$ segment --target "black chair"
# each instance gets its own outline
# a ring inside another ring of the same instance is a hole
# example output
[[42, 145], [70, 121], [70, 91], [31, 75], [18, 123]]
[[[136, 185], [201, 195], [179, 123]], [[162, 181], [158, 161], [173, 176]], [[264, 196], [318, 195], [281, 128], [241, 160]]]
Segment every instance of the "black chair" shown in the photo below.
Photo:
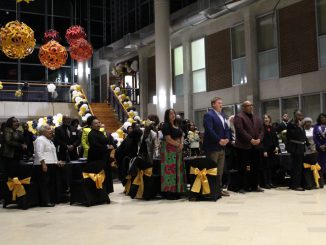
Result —
[[322, 168], [318, 165], [317, 158], [317, 153], [312, 153], [310, 154], [305, 154], [304, 159], [303, 173], [304, 175], [304, 186], [306, 189], [323, 188], [324, 186], [323, 175], [321, 169]]
[[105, 171], [105, 167], [103, 162], [99, 161], [89, 163], [76, 161], [71, 161], [71, 168], [70, 199], [70, 205], [77, 203], [87, 206], [87, 207], [99, 204], [109, 203], [109, 200], [106, 185], [105, 179], [102, 184], [102, 188], [97, 188], [96, 183], [90, 178], [86, 178], [85, 175], [87, 173], [98, 174]]
[[217, 167], [215, 162], [205, 157], [198, 157], [200, 158], [196, 158], [188, 159], [186, 162], [186, 169], [189, 169], [189, 176], [188, 178], [190, 185], [189, 200], [210, 200], [217, 201], [221, 196], [221, 192], [220, 179], [219, 175], [215, 175], [207, 174], [206, 176], [208, 181], [210, 192], [210, 193], [203, 194], [202, 192], [203, 186], [201, 186], [201, 188], [198, 192], [194, 192], [194, 191], [193, 187], [197, 177], [197, 175], [191, 173], [191, 169], [197, 169], [200, 171], [205, 170], [203, 169], [209, 170], [216, 169]]

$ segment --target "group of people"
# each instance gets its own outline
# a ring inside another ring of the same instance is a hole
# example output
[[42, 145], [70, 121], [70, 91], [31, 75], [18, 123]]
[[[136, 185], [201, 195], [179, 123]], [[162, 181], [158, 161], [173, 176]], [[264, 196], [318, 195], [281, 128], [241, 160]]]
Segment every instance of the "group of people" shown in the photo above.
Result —
[[[110, 151], [116, 147], [115, 143], [111, 135], [105, 131], [103, 126], [96, 117], [92, 116], [88, 118], [87, 123], [83, 128], [77, 128], [69, 116], [63, 116], [62, 121], [62, 125], [53, 129], [49, 124], [41, 125], [38, 129], [38, 138], [28, 131], [28, 126], [25, 122], [23, 125], [23, 132], [19, 130], [20, 124], [18, 119], [14, 117], [9, 118], [3, 127], [0, 137], [0, 162], [2, 178], [1, 193], [3, 200], [6, 207], [6, 201], [10, 200], [10, 194], [6, 187], [6, 180], [16, 178], [20, 179], [25, 176], [22, 172], [22, 168], [23, 162], [33, 161], [35, 172], [35, 182], [38, 183], [40, 206], [52, 207], [56, 202], [60, 202], [59, 197], [54, 197], [53, 186], [58, 179], [58, 176], [52, 172], [60, 172], [60, 186], [62, 186], [62, 192], [69, 192], [70, 184], [70, 168], [67, 167], [67, 163], [83, 158], [87, 158], [87, 170], [92, 173], [92, 166], [98, 165], [102, 166], [105, 171], [105, 189], [109, 195], [113, 190], [113, 185], [110, 168], [105, 166], [111, 161], [110, 156]], [[107, 202], [110, 202], [109, 196]]]
[[[221, 98], [216, 97], [211, 100], [211, 107], [203, 117], [204, 135], [201, 137], [193, 122], [181, 119], [172, 108], [165, 111], [164, 122], [160, 122], [158, 116], [152, 114], [143, 122], [135, 122], [125, 130], [125, 138], [118, 148], [117, 143], [96, 117], [92, 116], [87, 119], [87, 124], [81, 127], [68, 116], [63, 116], [62, 125], [54, 129], [46, 124], [38, 127], [38, 138], [28, 131], [27, 123], [22, 124], [23, 131], [19, 130], [20, 124], [18, 119], [14, 117], [9, 118], [6, 123], [2, 125], [0, 137], [1, 172], [6, 174], [6, 178], [21, 177], [20, 164], [22, 159], [33, 160], [36, 171], [36, 179], [39, 183], [40, 206], [54, 206], [54, 201], [51, 197], [51, 170], [53, 165], [63, 173], [61, 179], [65, 191], [69, 191], [70, 184], [68, 163], [83, 158], [87, 159], [88, 171], [103, 169], [105, 176], [105, 189], [110, 203], [109, 195], [113, 190], [111, 163], [115, 161], [118, 168], [118, 176], [124, 186], [127, 182], [126, 178], [133, 158], [137, 157], [152, 165], [159, 160], [160, 190], [162, 196], [168, 199], [178, 199], [187, 192], [187, 177], [184, 156], [205, 154], [206, 158], [214, 162], [217, 169], [219, 185], [227, 188], [232, 178], [236, 178], [237, 187], [228, 189], [242, 193], [251, 192], [262, 192], [266, 189], [274, 188], [273, 177], [273, 169], [278, 160], [278, 156], [281, 152], [279, 142], [283, 141], [287, 150], [291, 155], [292, 162], [290, 171], [291, 179], [290, 189], [301, 191], [306, 187], [302, 178], [304, 159], [307, 154], [315, 154], [324, 174], [321, 178], [326, 176], [326, 116], [323, 112], [318, 116], [316, 125], [312, 126], [312, 118], [304, 118], [301, 110], [296, 110], [290, 122], [288, 114], [284, 114], [281, 123], [277, 125], [273, 124], [270, 115], [264, 115], [262, 119], [254, 114], [254, 105], [249, 101], [242, 102], [241, 112], [227, 119], [223, 112], [223, 103]], [[227, 189], [221, 189], [221, 196], [229, 196]], [[230, 175], [230, 169], [236, 170], [236, 175]]]

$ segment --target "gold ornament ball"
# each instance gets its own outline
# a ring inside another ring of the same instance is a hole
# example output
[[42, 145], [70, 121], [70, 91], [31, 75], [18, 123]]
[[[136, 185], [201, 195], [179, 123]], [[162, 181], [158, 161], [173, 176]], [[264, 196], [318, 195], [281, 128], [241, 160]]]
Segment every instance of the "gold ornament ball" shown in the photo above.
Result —
[[8, 57], [14, 59], [20, 59], [24, 58], [32, 53], [34, 49], [35, 45], [34, 31], [28, 26], [25, 23], [17, 21], [11, 21], [6, 24], [5, 27], [1, 28], [0, 35], [1, 42], [2, 48], [3, 53]]
[[40, 50], [39, 51], [39, 57], [41, 64], [50, 69], [53, 70], [60, 68], [61, 66], [65, 64], [68, 57], [68, 54], [65, 48], [56, 41], [54, 40], [53, 40], [41, 46]]

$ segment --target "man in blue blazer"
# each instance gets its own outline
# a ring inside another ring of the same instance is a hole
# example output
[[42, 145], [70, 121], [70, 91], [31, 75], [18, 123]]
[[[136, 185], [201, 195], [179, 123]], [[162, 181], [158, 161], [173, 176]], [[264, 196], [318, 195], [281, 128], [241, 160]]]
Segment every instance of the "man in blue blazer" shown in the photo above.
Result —
[[[220, 176], [221, 186], [222, 184], [222, 180], [225, 158], [225, 147], [229, 142], [230, 135], [230, 131], [228, 126], [224, 115], [222, 112], [222, 105], [223, 107], [222, 99], [218, 97], [214, 97], [211, 101], [212, 108], [204, 115], [203, 123], [205, 130], [204, 136], [203, 149], [205, 152], [207, 157], [211, 159], [217, 163], [218, 173]], [[225, 191], [222, 191], [222, 196], [229, 196], [229, 193]]]

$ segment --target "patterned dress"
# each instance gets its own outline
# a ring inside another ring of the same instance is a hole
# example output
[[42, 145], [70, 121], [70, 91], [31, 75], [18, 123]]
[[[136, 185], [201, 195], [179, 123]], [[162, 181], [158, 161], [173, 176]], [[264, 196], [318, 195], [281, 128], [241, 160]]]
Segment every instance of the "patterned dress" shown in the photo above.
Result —
[[[161, 192], [184, 193], [185, 191], [185, 171], [183, 159], [182, 152], [177, 152], [176, 147], [170, 144], [163, 140], [161, 150]], [[181, 129], [172, 127], [172, 125], [165, 124], [162, 131], [164, 136], [170, 135], [172, 139], [180, 138], [182, 137], [182, 133]]]

